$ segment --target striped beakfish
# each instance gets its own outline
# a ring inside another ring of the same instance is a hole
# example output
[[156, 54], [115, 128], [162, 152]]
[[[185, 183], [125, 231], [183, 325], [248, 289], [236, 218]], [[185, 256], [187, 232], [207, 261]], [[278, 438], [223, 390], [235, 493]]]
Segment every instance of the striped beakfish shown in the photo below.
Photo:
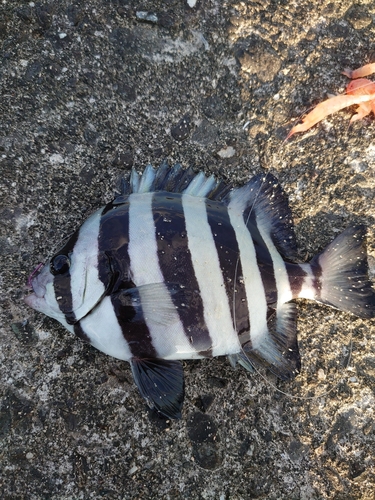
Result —
[[33, 292], [24, 299], [29, 306], [57, 320], [71, 332], [105, 353], [119, 359], [129, 361], [136, 385], [150, 407], [170, 418], [180, 418], [184, 393], [182, 360], [227, 355], [232, 365], [240, 364], [251, 371], [258, 365], [266, 366], [281, 379], [289, 380], [299, 372], [301, 365], [296, 332], [296, 307], [292, 299], [308, 298], [367, 319], [375, 317], [375, 293], [369, 280], [364, 226], [348, 228], [308, 263], [297, 263], [297, 248], [292, 219], [286, 196], [276, 178], [269, 173], [255, 176], [244, 186], [236, 189], [190, 169], [185, 170], [178, 164], [171, 168], [164, 163], [157, 170], [148, 165], [141, 177], [133, 168], [129, 181], [122, 180], [120, 193], [114, 200], [91, 215], [47, 264], [38, 266], [28, 280]]

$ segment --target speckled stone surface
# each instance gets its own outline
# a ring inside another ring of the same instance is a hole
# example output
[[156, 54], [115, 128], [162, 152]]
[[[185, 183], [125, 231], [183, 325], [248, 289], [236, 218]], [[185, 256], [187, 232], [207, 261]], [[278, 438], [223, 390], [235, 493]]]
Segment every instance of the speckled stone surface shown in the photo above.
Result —
[[106, 356], [66, 333], [57, 323], [27, 308], [23, 301], [27, 277], [92, 211], [111, 199], [116, 180], [134, 165], [141, 170], [147, 163], [158, 164], [164, 157], [241, 185], [254, 173], [272, 171], [287, 191], [295, 220], [301, 261], [307, 261], [347, 226], [363, 222], [369, 227], [368, 244], [371, 273], [375, 275], [375, 129], [374, 116], [348, 127], [352, 110], [343, 111], [285, 143], [284, 138], [298, 116], [331, 94], [343, 92], [348, 79], [340, 73], [346, 67], [354, 68], [375, 60], [375, 7], [373, 1], [232, 1], [198, 0], [194, 8], [179, 0], [106, 0], [30, 2], [3, 0], [0, 7], [0, 291], [0, 490], [2, 499], [258, 499], [311, 499], [370, 500], [375, 498], [375, 323], [305, 301], [298, 302], [298, 326], [303, 372], [291, 383], [282, 383], [267, 372], [252, 375], [241, 369], [234, 371], [224, 358], [185, 363], [186, 397], [181, 421], [164, 421], [148, 410], [133, 383], [128, 364]]

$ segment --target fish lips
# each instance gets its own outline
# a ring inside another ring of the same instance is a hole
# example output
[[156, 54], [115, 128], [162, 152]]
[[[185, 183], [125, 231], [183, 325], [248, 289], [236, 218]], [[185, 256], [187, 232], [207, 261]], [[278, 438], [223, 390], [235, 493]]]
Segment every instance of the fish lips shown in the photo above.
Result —
[[45, 298], [46, 292], [46, 288], [47, 284], [51, 281], [52, 276], [50, 273], [48, 268], [43, 264], [39, 264], [31, 274], [28, 280], [27, 284], [27, 288], [33, 292], [23, 298], [26, 304], [36, 310], [43, 312], [46, 308], [46, 302]]
[[44, 297], [39, 297], [34, 293], [33, 293], [23, 298], [25, 302], [29, 307], [30, 307], [37, 311], [42, 312], [44, 312], [46, 308], [45, 306], [46, 304]]

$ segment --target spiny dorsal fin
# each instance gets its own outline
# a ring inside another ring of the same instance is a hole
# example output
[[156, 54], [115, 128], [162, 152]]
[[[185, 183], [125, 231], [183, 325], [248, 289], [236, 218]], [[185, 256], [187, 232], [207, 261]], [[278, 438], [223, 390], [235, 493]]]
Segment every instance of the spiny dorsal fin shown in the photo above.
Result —
[[192, 168], [185, 169], [178, 163], [171, 167], [164, 160], [157, 170], [149, 164], [141, 175], [133, 168], [129, 179], [121, 178], [118, 189], [119, 195], [116, 199], [120, 198], [122, 201], [126, 195], [133, 193], [142, 193], [149, 192], [164, 191], [189, 194], [193, 196], [208, 198], [214, 200], [221, 200], [232, 189], [231, 186], [222, 181], [217, 181], [214, 176], [207, 177], [202, 171], [196, 174]]

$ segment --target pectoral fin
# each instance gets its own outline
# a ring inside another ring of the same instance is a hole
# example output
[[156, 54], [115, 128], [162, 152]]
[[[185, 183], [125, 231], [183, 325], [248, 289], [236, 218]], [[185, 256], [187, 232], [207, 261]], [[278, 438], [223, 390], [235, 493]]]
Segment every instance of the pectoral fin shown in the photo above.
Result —
[[[146, 310], [152, 317], [153, 323], [167, 327], [179, 320], [177, 310], [189, 307], [190, 296], [189, 292], [182, 288], [177, 284], [168, 283], [153, 283], [118, 291], [112, 294], [112, 301], [118, 303], [119, 306], [131, 309], [133, 315], [131, 322], [144, 321], [144, 314]], [[166, 295], [168, 298], [173, 297], [177, 305], [171, 300], [166, 300]], [[127, 318], [130, 315], [126, 314]]]
[[150, 408], [153, 408], [168, 418], [177, 419], [181, 418], [181, 412], [184, 396], [184, 381], [182, 364], [180, 361], [156, 359], [139, 360], [133, 359], [130, 362], [134, 380], [142, 396], [146, 401]]

